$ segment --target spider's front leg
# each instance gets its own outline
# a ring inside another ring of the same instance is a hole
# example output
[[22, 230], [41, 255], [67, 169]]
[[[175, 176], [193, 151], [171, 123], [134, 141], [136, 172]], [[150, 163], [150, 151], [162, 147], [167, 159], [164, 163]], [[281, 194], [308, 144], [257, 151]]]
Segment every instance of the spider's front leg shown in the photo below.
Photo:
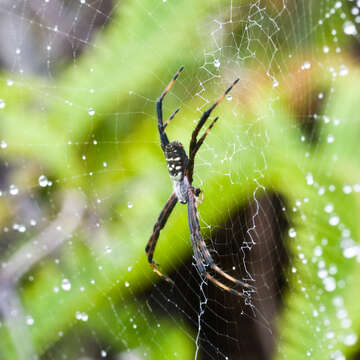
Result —
[[163, 122], [163, 115], [162, 104], [163, 100], [173, 85], [184, 68], [184, 66], [181, 66], [175, 74], [172, 79], [164, 90], [161, 94], [156, 103], [156, 107], [158, 123], [158, 129], [160, 137], [162, 150], [165, 151], [165, 146], [169, 144], [169, 141], [167, 136], [165, 132], [165, 128], [174, 117], [180, 109], [176, 109], [173, 113], [169, 118], [165, 124]]

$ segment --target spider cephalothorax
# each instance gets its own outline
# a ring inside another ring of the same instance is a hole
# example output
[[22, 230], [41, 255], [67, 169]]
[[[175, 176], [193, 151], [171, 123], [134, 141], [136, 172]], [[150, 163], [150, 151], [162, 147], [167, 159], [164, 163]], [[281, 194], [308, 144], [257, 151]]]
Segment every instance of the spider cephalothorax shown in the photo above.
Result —
[[188, 159], [182, 144], [175, 141], [170, 143], [165, 146], [165, 156], [168, 166], [169, 175], [173, 182], [174, 191], [179, 201], [184, 204], [187, 203], [188, 199], [187, 191], [189, 184], [187, 177], [185, 175]]
[[170, 142], [165, 132], [167, 126], [180, 109], [175, 110], [165, 123], [163, 123], [162, 102], [165, 96], [168, 92], [183, 69], [181, 66], [180, 68], [158, 99], [156, 105], [158, 121], [158, 128], [160, 136], [161, 145], [168, 167], [169, 174], [174, 186], [174, 191], [168, 200], [160, 214], [157, 221], [154, 226], [152, 234], [145, 249], [150, 264], [155, 272], [164, 279], [169, 282], [173, 283], [172, 279], [161, 273], [153, 259], [154, 250], [161, 230], [165, 225], [177, 201], [188, 206], [188, 221], [191, 241], [194, 251], [195, 264], [201, 276], [211, 281], [219, 287], [235, 295], [244, 296], [244, 294], [224, 284], [220, 281], [216, 279], [208, 272], [208, 268], [233, 284], [241, 286], [249, 291], [254, 291], [254, 287], [240, 280], [236, 279], [225, 272], [215, 264], [208, 249], [201, 235], [199, 221], [196, 206], [196, 199], [199, 195], [201, 190], [192, 186], [193, 176], [194, 162], [196, 154], [204, 141], [207, 135], [216, 122], [218, 118], [214, 119], [200, 138], [197, 139], [199, 133], [213, 110], [223, 99], [240, 79], [236, 79], [233, 83], [211, 107], [203, 113], [194, 130], [191, 138], [188, 157], [181, 143], [176, 141]]

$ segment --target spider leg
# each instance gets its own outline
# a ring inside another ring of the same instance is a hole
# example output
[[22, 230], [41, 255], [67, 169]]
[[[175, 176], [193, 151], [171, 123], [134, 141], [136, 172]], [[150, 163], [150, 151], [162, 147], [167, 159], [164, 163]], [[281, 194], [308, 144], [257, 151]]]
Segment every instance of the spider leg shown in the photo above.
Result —
[[241, 293], [236, 290], [225, 285], [219, 281], [217, 280], [212, 276], [208, 273], [206, 271], [205, 276], [206, 278], [211, 281], [217, 286], [222, 289], [233, 294], [241, 297], [245, 297], [244, 294]]
[[153, 259], [153, 257], [158, 238], [161, 230], [165, 225], [168, 219], [178, 200], [174, 192], [167, 201], [158, 218], [154, 226], [152, 234], [145, 248], [145, 250], [149, 263], [153, 269], [153, 271], [159, 275], [163, 279], [173, 284], [173, 281], [169, 277], [165, 275], [158, 269], [158, 265]]
[[[217, 121], [219, 117], [216, 117], [211, 123], [199, 140], [197, 142], [194, 149], [193, 150], [193, 157], [194, 159], [197, 152], [203, 143], [206, 137], [209, 133]], [[195, 163], [192, 163], [192, 167], [194, 164]], [[193, 171], [193, 167], [191, 170]]]
[[164, 150], [165, 146], [169, 143], [167, 136], [164, 131], [166, 124], [164, 127], [163, 120], [162, 101], [173, 85], [181, 72], [183, 71], [184, 67], [185, 66], [181, 66], [160, 96], [157, 100], [156, 106], [158, 122], [158, 128], [160, 136], [162, 149]]
[[181, 108], [177, 108], [171, 115], [168, 119], [163, 126], [164, 131], [167, 126], [175, 116], [178, 112], [180, 109]]
[[197, 266], [201, 274], [221, 288], [232, 293], [237, 295], [244, 296], [239, 292], [225, 285], [221, 282], [217, 280], [209, 274], [206, 270], [205, 265], [209, 266], [213, 270], [224, 278], [232, 282], [236, 285], [238, 285], [250, 290], [255, 290], [255, 287], [233, 277], [225, 272], [219, 267], [215, 263], [201, 235], [199, 222], [195, 202], [196, 202], [194, 190], [191, 186], [188, 191], [188, 215], [189, 227], [191, 235], [191, 239], [194, 250], [194, 254], [196, 261]]
[[191, 139], [189, 149], [189, 160], [187, 173], [190, 183], [192, 183], [192, 179], [194, 162], [195, 156], [202, 143], [198, 147], [197, 144], [198, 144], [197, 137], [201, 129], [209, 117], [211, 113], [214, 109], [224, 98], [231, 90], [235, 84], [239, 81], [238, 77], [213, 104], [203, 113], [194, 130]]
[[[197, 238], [192, 235], [191, 236], [191, 240], [194, 250], [194, 257], [196, 262], [196, 266], [201, 275], [205, 277], [216, 285], [224, 290], [241, 297], [244, 297], [244, 295], [238, 291], [227, 286], [221, 282], [217, 280], [206, 271], [206, 262], [204, 258], [203, 254], [200, 250], [197, 245], [196, 239]], [[200, 237], [201, 239], [201, 234]]]

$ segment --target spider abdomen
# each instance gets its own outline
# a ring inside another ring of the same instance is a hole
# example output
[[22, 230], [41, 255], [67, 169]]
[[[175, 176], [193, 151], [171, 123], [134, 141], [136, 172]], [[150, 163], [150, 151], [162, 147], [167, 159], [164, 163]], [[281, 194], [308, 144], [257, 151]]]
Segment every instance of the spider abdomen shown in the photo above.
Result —
[[188, 159], [184, 149], [181, 143], [175, 141], [170, 143], [165, 146], [165, 156], [167, 163], [169, 174], [173, 181], [181, 181], [184, 177], [184, 175]]
[[180, 203], [185, 204], [188, 202], [188, 190], [190, 185], [186, 176], [184, 176], [182, 180], [178, 181], [179, 180], [173, 180], [173, 185], [174, 191]]

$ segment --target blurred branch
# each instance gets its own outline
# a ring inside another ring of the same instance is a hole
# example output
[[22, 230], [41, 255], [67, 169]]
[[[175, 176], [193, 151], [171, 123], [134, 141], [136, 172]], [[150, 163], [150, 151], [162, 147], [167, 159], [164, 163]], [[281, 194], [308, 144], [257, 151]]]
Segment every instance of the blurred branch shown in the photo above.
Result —
[[[4, 319], [8, 330], [15, 346], [19, 359], [31, 359], [35, 358], [35, 352], [29, 334], [22, 305], [16, 290], [17, 283], [32, 267], [51, 254], [68, 239], [80, 223], [84, 210], [84, 198], [79, 192], [69, 191], [64, 196], [62, 208], [57, 218], [34, 239], [23, 246], [9, 259], [6, 265], [0, 272], [0, 313]], [[19, 339], [21, 339], [21, 344], [17, 346]]]

